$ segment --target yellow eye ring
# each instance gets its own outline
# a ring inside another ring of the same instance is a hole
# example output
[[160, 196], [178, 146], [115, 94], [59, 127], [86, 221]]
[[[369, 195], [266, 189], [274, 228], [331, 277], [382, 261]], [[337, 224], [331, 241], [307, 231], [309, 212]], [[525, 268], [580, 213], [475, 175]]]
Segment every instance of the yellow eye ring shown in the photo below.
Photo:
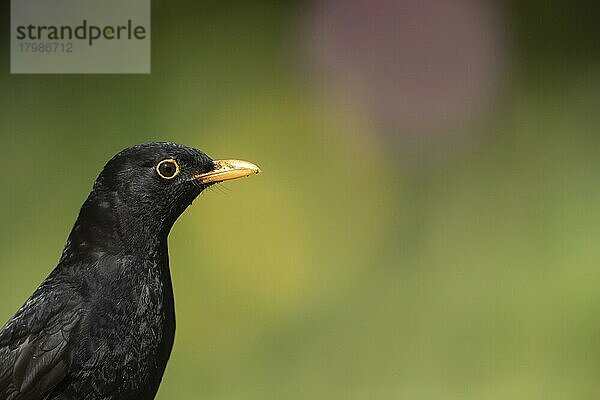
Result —
[[162, 178], [167, 180], [175, 178], [180, 172], [180, 168], [177, 162], [173, 159], [166, 159], [158, 163], [156, 167], [156, 171], [158, 175]]

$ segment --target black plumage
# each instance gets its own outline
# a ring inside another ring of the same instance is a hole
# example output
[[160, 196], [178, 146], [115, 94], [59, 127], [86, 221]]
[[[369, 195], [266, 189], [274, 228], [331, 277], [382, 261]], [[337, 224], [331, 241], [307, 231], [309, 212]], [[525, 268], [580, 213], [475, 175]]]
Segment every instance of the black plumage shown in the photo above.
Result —
[[253, 164], [235, 161], [215, 161], [199, 150], [171, 143], [148, 143], [123, 150], [108, 162], [97, 179], [89, 196], [83, 205], [56, 268], [0, 331], [0, 400], [82, 400], [153, 399], [157, 391], [172, 348], [175, 330], [175, 312], [167, 249], [167, 236], [174, 222], [192, 201], [210, 184], [259, 172]]

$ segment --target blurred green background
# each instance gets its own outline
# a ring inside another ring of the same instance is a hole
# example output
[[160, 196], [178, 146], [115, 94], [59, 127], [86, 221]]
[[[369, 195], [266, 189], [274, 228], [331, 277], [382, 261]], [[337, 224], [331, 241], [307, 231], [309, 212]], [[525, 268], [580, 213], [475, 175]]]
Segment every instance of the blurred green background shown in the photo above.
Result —
[[[254, 1], [152, 2], [152, 75], [9, 75], [8, 3], [2, 9], [0, 97], [0, 221], [0, 319], [7, 320], [55, 265], [79, 207], [104, 163], [120, 149], [143, 141], [168, 140], [195, 146], [218, 158], [238, 157], [259, 163], [264, 172], [261, 176], [225, 184], [204, 193], [177, 223], [169, 239], [178, 319], [176, 344], [157, 399], [597, 399], [600, 395], [600, 162], [600, 42], [599, 7], [591, 1], [353, 0], [316, 0], [312, 2]], [[222, 240], [231, 229], [238, 230], [238, 240]]]

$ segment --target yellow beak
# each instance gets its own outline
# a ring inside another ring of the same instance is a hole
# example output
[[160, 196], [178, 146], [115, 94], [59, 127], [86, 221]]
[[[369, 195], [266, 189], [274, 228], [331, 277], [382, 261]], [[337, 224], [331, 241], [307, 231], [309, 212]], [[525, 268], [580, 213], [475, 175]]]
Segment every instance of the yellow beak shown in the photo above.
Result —
[[193, 179], [197, 180], [203, 184], [218, 182], [221, 182], [248, 176], [260, 173], [261, 171], [259, 167], [249, 162], [240, 160], [216, 160], [213, 162], [214, 168], [212, 171], [194, 176]]

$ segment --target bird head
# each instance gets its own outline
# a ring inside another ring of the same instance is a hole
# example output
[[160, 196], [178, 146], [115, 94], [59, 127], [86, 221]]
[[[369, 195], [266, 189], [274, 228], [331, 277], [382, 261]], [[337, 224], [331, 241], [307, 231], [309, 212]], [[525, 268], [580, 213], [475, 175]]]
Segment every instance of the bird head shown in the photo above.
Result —
[[108, 246], [134, 246], [166, 237], [175, 221], [180, 215], [205, 188], [213, 184], [259, 173], [260, 169], [254, 164], [238, 160], [214, 160], [200, 150], [178, 144], [162, 142], [133, 146], [118, 153], [108, 162], [98, 177], [89, 196], [82, 207], [77, 221], [69, 238], [68, 247], [98, 250], [97, 247]]

